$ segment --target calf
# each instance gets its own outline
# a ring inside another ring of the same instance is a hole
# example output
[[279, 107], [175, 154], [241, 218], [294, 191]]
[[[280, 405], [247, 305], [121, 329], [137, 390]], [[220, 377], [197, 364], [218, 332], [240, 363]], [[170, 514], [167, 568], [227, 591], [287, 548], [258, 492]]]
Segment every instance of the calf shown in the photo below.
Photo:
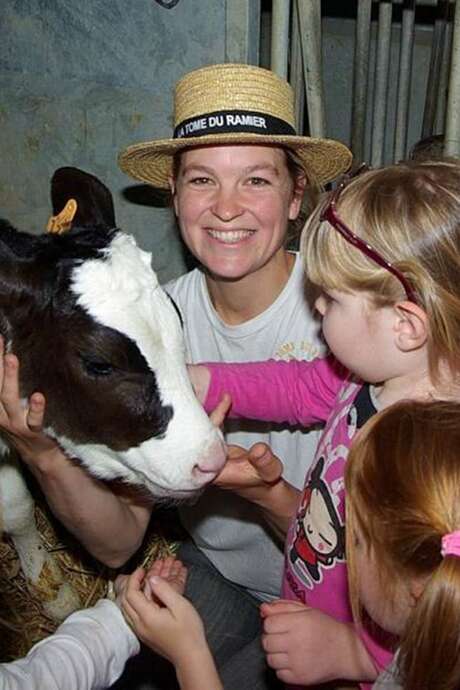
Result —
[[[4, 223], [0, 227], [0, 330], [8, 349], [20, 357], [20, 393], [26, 399], [36, 390], [43, 392], [47, 401], [45, 428], [70, 456], [78, 458], [91, 475], [106, 480], [117, 478], [145, 489], [160, 500], [193, 497], [213, 479], [225, 463], [225, 451], [221, 434], [212, 424], [196, 399], [186, 371], [181, 323], [174, 305], [161, 288], [150, 264], [150, 255], [138, 248], [133, 238], [120, 230], [102, 226], [74, 229], [64, 234], [28, 235]], [[33, 519], [33, 506], [17, 467], [5, 456], [0, 465], [0, 528], [12, 535], [27, 581], [36, 582], [46, 560]], [[66, 591], [65, 582], [50, 606], [60, 610], [60, 618], [78, 605]]]

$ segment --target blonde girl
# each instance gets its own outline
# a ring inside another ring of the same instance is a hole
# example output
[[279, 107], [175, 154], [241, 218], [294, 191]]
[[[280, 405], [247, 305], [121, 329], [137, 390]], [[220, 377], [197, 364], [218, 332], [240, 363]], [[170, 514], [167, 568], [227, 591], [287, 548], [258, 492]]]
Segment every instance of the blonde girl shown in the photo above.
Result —
[[[354, 435], [375, 412], [403, 399], [460, 399], [460, 165], [452, 161], [401, 164], [366, 173], [337, 188], [312, 216], [304, 231], [302, 246], [307, 277], [321, 290], [315, 305], [322, 317], [322, 333], [334, 357], [309, 363], [294, 361], [205, 366], [192, 371], [198, 393], [211, 409], [225, 392], [231, 393], [232, 415], [302, 425], [325, 423], [315, 460], [300, 497], [284, 482], [270, 483], [256, 501], [287, 534], [282, 600], [261, 605], [264, 627], [263, 644], [268, 661], [282, 681], [307, 685], [342, 678], [371, 682], [392, 657], [391, 646], [382, 631], [362, 629], [357, 637], [348, 598], [345, 556], [344, 475], [346, 458]], [[250, 472], [240, 473], [241, 484], [249, 483]]]
[[352, 606], [357, 620], [362, 620], [362, 609], [382, 628], [399, 636], [399, 649], [394, 665], [375, 684], [375, 689], [398, 690], [454, 690], [460, 687], [460, 407], [458, 403], [405, 401], [389, 408], [373, 418], [357, 438], [350, 452], [346, 473], [347, 555]]

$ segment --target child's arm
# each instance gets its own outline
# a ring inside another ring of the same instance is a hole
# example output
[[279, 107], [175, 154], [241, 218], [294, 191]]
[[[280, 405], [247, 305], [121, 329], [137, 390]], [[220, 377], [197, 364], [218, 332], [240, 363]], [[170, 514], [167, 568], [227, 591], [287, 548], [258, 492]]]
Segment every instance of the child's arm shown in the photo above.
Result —
[[325, 682], [341, 680], [352, 681], [374, 681], [378, 673], [364, 645], [351, 624], [340, 623], [321, 611], [307, 607], [299, 602], [280, 600], [260, 605], [264, 631], [262, 642], [267, 658], [267, 662], [275, 671], [279, 679], [288, 684], [314, 685]]
[[154, 651], [163, 656], [173, 663], [181, 690], [201, 690], [205, 688], [212, 688], [216, 690], [223, 690], [211, 653], [207, 644], [202, 622], [195, 608], [177, 591], [181, 584], [185, 585], [186, 570], [180, 561], [175, 561], [179, 566], [175, 576], [177, 581], [173, 584], [154, 574], [145, 575], [143, 570], [138, 570], [122, 583], [122, 591], [120, 595], [122, 609], [128, 621], [140, 639]]
[[229, 394], [232, 402], [230, 416], [307, 426], [324, 421], [328, 418], [338, 392], [349, 373], [331, 357], [310, 362], [293, 360], [288, 362], [271, 360], [263, 362], [239, 363], [224, 364], [220, 363], [208, 363], [200, 365], [188, 365], [189, 375], [197, 396], [208, 411], [214, 410], [225, 393]]
[[139, 642], [133, 633], [126, 624], [120, 611], [112, 601], [100, 600], [94, 607], [72, 614], [59, 627], [55, 633], [34, 646], [25, 658], [10, 663], [0, 664], [0, 687], [4, 690], [60, 690], [95, 690], [109, 687], [120, 676], [127, 660], [139, 652]]

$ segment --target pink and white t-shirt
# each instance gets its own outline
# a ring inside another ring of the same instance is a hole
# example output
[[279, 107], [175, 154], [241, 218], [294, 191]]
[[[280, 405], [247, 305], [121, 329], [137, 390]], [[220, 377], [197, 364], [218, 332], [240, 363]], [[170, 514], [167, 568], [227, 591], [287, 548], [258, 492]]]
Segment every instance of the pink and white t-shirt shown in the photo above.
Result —
[[[308, 425], [324, 422], [325, 426], [318, 445], [313, 465], [307, 476], [296, 516], [289, 528], [285, 548], [285, 565], [282, 589], [282, 598], [297, 600], [319, 609], [342, 622], [352, 622], [352, 615], [349, 601], [345, 553], [345, 502], [344, 479], [345, 464], [352, 440], [358, 429], [377, 411], [369, 387], [356, 379], [332, 357], [309, 362], [297, 361], [284, 362], [274, 361], [238, 364], [208, 364], [212, 377], [205, 406], [208, 410], [214, 408], [223, 392], [228, 392], [232, 399], [231, 415], [235, 417], [252, 418], [275, 422], [287, 422], [293, 425]], [[392, 658], [383, 637], [379, 639], [364, 631], [363, 640], [379, 669], [386, 667]]]

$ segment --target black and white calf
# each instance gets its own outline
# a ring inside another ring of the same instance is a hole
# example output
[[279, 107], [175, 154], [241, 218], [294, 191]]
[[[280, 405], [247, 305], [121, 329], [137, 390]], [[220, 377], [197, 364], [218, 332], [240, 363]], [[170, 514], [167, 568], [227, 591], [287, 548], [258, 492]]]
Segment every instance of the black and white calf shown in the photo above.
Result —
[[[47, 432], [56, 438], [68, 454], [79, 459], [91, 474], [102, 479], [120, 478], [130, 484], [142, 486], [156, 497], [179, 499], [194, 495], [215, 477], [225, 462], [225, 450], [220, 432], [213, 426], [195, 397], [186, 370], [181, 323], [173, 304], [161, 288], [150, 264], [150, 255], [138, 248], [133, 237], [117, 229], [87, 228], [60, 235], [28, 235], [3, 224], [0, 228], [0, 331], [5, 339], [7, 348], [19, 357], [21, 394], [25, 399], [36, 390], [43, 392], [47, 400], [45, 425]], [[32, 580], [40, 566], [31, 555], [30, 512], [19, 475], [6, 460], [0, 464], [0, 527], [14, 535], [29, 535], [23, 545], [15, 543]]]

